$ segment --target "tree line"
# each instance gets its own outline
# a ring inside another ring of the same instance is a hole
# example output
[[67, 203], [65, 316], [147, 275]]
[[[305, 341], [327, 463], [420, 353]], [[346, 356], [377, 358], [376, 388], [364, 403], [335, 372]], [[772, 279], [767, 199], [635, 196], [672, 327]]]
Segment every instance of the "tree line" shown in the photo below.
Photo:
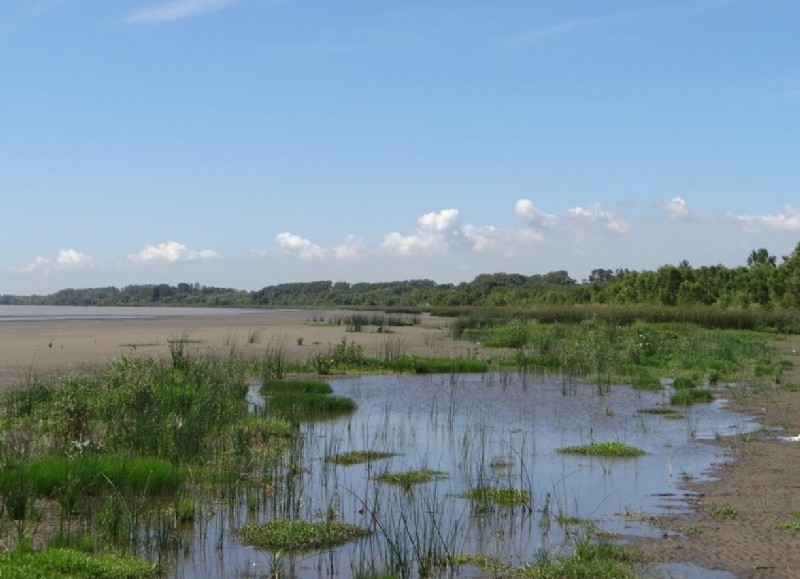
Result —
[[588, 304], [675, 306], [763, 307], [800, 308], [800, 242], [790, 254], [779, 259], [764, 249], [752, 250], [743, 265], [731, 268], [722, 265], [693, 267], [686, 261], [645, 271], [594, 269], [587, 279], [578, 282], [563, 270], [531, 275], [502, 273], [480, 274], [472, 281], [455, 284], [434, 282], [428, 279], [370, 283], [319, 281], [278, 284], [251, 291], [206, 286], [195, 283], [130, 285], [122, 288], [67, 289], [45, 296], [0, 295], [0, 304], [35, 305], [136, 306], [168, 305], [173, 306], [304, 307], [391, 308], [418, 309], [452, 307], [523, 307]]

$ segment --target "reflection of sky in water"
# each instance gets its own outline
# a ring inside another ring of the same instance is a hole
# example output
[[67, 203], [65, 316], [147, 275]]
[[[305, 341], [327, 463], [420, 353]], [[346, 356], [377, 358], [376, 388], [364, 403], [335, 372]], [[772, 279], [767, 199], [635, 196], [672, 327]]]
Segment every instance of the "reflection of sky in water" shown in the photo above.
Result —
[[[300, 491], [303, 519], [320, 520], [334, 504], [342, 521], [369, 527], [373, 511], [382, 528], [374, 540], [296, 559], [293, 575], [300, 577], [325, 576], [318, 568], [349, 578], [356, 561], [375, 560], [381, 568], [382, 537], [402, 537], [406, 548], [429, 541], [433, 528], [455, 552], [485, 552], [516, 563], [532, 560], [540, 549], [559, 549], [566, 542], [564, 530], [554, 519], [559, 514], [597, 520], [603, 530], [625, 533], [648, 533], [650, 527], [616, 515], [623, 511], [634, 514], [684, 508], [680, 483], [685, 476], [701, 479], [712, 464], [726, 459], [719, 447], [697, 442], [752, 431], [757, 423], [726, 410], [720, 401], [682, 409], [685, 419], [670, 420], [636, 411], [668, 403], [668, 394], [636, 391], [619, 385], [601, 395], [596, 387], [557, 379], [536, 379], [509, 372], [480, 375], [376, 376], [331, 380], [336, 394], [353, 397], [360, 405], [356, 414], [303, 425], [305, 470]], [[239, 546], [235, 540], [206, 540], [214, 545], [213, 553], [196, 541], [195, 549], [206, 554], [177, 572], [179, 576], [225, 576], [225, 566], [211, 560], [217, 555], [226, 558], [229, 568], [245, 573], [266, 573], [272, 556]], [[459, 494], [482, 483], [532, 491], [532, 511], [495, 509], [479, 516]], [[592, 442], [617, 441], [640, 447], [649, 454], [636, 459], [606, 459], [558, 454], [556, 448]], [[425, 468], [447, 472], [448, 479], [415, 487], [411, 493], [373, 482], [374, 474]], [[338, 467], [324, 461], [326, 456], [351, 450], [391, 451], [398, 455], [369, 465]], [[231, 527], [246, 523], [247, 513], [240, 510]], [[272, 515], [262, 511], [257, 520], [267, 520]]]

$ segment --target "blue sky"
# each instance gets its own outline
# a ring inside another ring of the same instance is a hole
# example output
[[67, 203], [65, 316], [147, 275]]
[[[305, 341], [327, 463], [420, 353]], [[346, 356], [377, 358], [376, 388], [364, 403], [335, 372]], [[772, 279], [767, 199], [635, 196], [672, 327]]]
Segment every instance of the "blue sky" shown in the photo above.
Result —
[[0, 0], [0, 293], [46, 293], [70, 287], [186, 282], [249, 289], [286, 282], [326, 279], [355, 282], [427, 278], [440, 282], [470, 281], [477, 274], [503, 271], [530, 275], [564, 269], [580, 281], [594, 268], [652, 269], [686, 259], [693, 265], [743, 265], [751, 249], [764, 247], [781, 258], [800, 242], [800, 4], [793, 0], [403, 0]]

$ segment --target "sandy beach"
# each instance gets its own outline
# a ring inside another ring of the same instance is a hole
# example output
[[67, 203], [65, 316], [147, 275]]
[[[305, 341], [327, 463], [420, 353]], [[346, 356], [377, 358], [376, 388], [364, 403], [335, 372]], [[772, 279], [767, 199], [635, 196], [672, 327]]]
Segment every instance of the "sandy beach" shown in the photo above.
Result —
[[[489, 354], [476, 351], [474, 344], [452, 340], [448, 319], [420, 315], [418, 325], [393, 327], [390, 333], [370, 331], [350, 332], [341, 321], [348, 312], [325, 310], [284, 310], [236, 314], [216, 313], [199, 316], [159, 316], [143, 319], [49, 319], [0, 321], [0, 388], [12, 388], [55, 373], [67, 374], [87, 370], [123, 355], [169, 356], [169, 341], [184, 338], [191, 352], [259, 358], [270, 348], [280, 346], [291, 360], [305, 360], [343, 340], [361, 345], [368, 356], [380, 356], [384, 348], [399, 348], [406, 353], [441, 357]], [[800, 434], [800, 393], [777, 388], [753, 398], [731, 397], [731, 407], [756, 416], [762, 424], [777, 427], [748, 437], [712, 442], [728, 447], [735, 460], [717, 469], [717, 481], [699, 484], [684, 482], [694, 493], [692, 514], [663, 518], [660, 524], [664, 532], [661, 538], [636, 541], [657, 560], [694, 563], [704, 568], [726, 570], [741, 578], [779, 578], [800, 577], [800, 531], [778, 529], [779, 524], [800, 520], [800, 472], [800, 442], [785, 442], [780, 437]], [[783, 383], [800, 385], [800, 337], [779, 343], [785, 356], [796, 364]], [[721, 508], [737, 514], [733, 517], [718, 515]]]

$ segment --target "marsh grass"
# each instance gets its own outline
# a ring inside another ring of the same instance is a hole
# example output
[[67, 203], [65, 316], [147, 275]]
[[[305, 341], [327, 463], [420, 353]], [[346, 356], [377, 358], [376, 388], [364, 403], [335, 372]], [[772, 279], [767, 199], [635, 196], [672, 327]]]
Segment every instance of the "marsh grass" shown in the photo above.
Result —
[[333, 391], [329, 383], [321, 380], [305, 379], [298, 379], [294, 380], [284, 379], [280, 380], [276, 379], [272, 379], [264, 382], [259, 390], [262, 395], [267, 396], [278, 394], [329, 394]]
[[396, 453], [388, 452], [364, 450], [366, 451], [350, 451], [342, 453], [330, 455], [326, 457], [326, 461], [339, 465], [346, 466], [367, 463], [396, 456]]
[[631, 458], [645, 455], [645, 451], [629, 445], [614, 441], [609, 442], [598, 442], [581, 445], [558, 448], [557, 452], [564, 454], [573, 454], [587, 456], [593, 456], [613, 458]]
[[507, 487], [489, 486], [478, 486], [460, 495], [480, 507], [484, 507], [491, 504], [507, 508], [511, 508], [521, 506], [530, 506], [532, 499], [531, 493], [527, 491]]
[[394, 473], [382, 473], [374, 478], [378, 481], [399, 486], [405, 489], [409, 489], [416, 485], [423, 484], [447, 478], [447, 473], [440, 471], [425, 469], [419, 470], [412, 470]]
[[689, 406], [696, 403], [707, 403], [714, 400], [714, 395], [709, 389], [701, 388], [684, 388], [686, 389], [677, 390], [670, 398], [670, 404], [677, 406]]
[[486, 372], [489, 368], [486, 361], [473, 358], [423, 358], [411, 356], [399, 356], [382, 362], [381, 366], [387, 370], [404, 373], [428, 374], [441, 373], [479, 373]]
[[310, 417], [324, 415], [340, 414], [352, 412], [357, 409], [357, 403], [352, 399], [348, 397], [323, 394], [276, 394], [269, 397], [268, 402], [268, 408], [270, 412], [278, 415], [294, 417]]
[[157, 576], [157, 569], [153, 564], [135, 557], [115, 554], [92, 554], [72, 549], [54, 548], [47, 548], [35, 551], [10, 551], [0, 554], [0, 573], [3, 579], [29, 579], [33, 577], [40, 579], [54, 579], [88, 577], [96, 579], [137, 579]]
[[265, 523], [248, 524], [238, 530], [238, 534], [246, 544], [268, 551], [278, 551], [294, 553], [309, 552], [333, 547], [366, 537], [372, 534], [369, 530], [357, 526], [336, 521], [330, 521], [315, 523], [298, 520], [280, 519], [274, 519]]
[[118, 455], [91, 455], [84, 457], [71, 458], [46, 456], [34, 458], [24, 463], [8, 463], [0, 473], [0, 493], [4, 494], [20, 480], [24, 480], [34, 494], [44, 497], [57, 497], [69, 486], [84, 495], [99, 494], [108, 485], [125, 494], [144, 496], [164, 496], [176, 492], [183, 483], [184, 477], [182, 470], [163, 460], [149, 457], [126, 457]]
[[677, 411], [673, 409], [667, 407], [663, 407], [659, 406], [659, 407], [646, 408], [640, 409], [636, 412], [643, 414], [656, 415], [666, 419], [673, 420], [679, 420], [684, 418], [684, 415]]

